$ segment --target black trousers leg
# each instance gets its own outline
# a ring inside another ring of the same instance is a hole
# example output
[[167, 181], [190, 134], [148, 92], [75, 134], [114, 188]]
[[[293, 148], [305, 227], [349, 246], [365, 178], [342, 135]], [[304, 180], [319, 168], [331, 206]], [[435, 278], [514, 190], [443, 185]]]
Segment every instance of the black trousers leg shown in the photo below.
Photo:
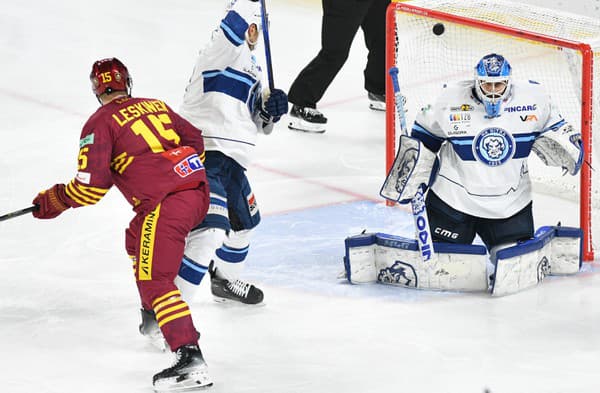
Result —
[[385, 80], [387, 73], [385, 67], [385, 48], [386, 50], [385, 39], [386, 32], [385, 25], [385, 17], [387, 8], [391, 0], [373, 0], [361, 25], [364, 34], [365, 42], [368, 52], [367, 63], [364, 72], [365, 89], [370, 92], [382, 95], [385, 93]]
[[347, 59], [352, 42], [365, 16], [371, 1], [359, 0], [323, 0], [323, 13], [321, 39], [321, 49], [317, 55], [299, 74], [291, 86], [288, 95], [289, 101], [296, 105], [315, 108], [317, 103], [323, 96], [325, 92]]

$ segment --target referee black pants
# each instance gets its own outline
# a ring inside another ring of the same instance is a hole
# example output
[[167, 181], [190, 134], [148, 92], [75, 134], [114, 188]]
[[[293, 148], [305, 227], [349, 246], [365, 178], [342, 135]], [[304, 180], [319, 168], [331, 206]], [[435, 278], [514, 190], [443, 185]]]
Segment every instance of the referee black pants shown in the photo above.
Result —
[[364, 72], [364, 86], [367, 91], [377, 94], [385, 94], [385, 13], [390, 0], [322, 0], [323, 12], [321, 39], [321, 50], [317, 55], [299, 74], [290, 88], [288, 96], [290, 102], [301, 107], [315, 107], [347, 59], [354, 38], [359, 28], [362, 28], [368, 53], [367, 63]]

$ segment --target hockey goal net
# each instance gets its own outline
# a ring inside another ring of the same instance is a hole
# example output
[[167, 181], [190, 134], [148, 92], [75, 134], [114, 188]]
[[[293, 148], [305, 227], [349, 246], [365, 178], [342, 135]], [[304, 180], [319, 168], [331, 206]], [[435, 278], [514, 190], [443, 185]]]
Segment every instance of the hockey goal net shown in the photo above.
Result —
[[[593, 131], [600, 132], [600, 58], [600, 20], [553, 10], [499, 0], [417, 0], [405, 2], [391, 2], [387, 15], [387, 69], [395, 65], [399, 70], [399, 82], [403, 93], [407, 98], [407, 126], [411, 125], [418, 110], [433, 101], [439, 94], [444, 83], [473, 77], [474, 67], [480, 58], [491, 52], [502, 54], [512, 64], [514, 79], [530, 79], [542, 83], [550, 93], [564, 118], [581, 129], [585, 147], [585, 161], [580, 176], [562, 176], [561, 169], [545, 167], [537, 157], [529, 159], [529, 167], [535, 191], [571, 199], [579, 203], [579, 222], [584, 233], [583, 256], [585, 261], [593, 260], [592, 227], [593, 216], [599, 212], [598, 179], [593, 179], [593, 160], [593, 150], [600, 151], [593, 143]], [[386, 170], [392, 165], [398, 138], [395, 128], [392, 84], [388, 81], [386, 89], [387, 104], [386, 133]], [[548, 226], [556, 223], [540, 223]]]

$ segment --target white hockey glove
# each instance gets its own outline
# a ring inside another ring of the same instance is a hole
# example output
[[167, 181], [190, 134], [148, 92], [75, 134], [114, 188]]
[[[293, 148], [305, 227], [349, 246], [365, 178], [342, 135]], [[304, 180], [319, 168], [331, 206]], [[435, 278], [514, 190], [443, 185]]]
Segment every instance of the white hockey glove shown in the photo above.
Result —
[[385, 180], [380, 192], [380, 195], [385, 198], [402, 204], [409, 203], [416, 194], [422, 184], [429, 186], [432, 181], [432, 175], [434, 171], [437, 155], [426, 147], [417, 139], [403, 134], [400, 138], [400, 143], [396, 157], [388, 175]]
[[551, 130], [546, 132], [538, 137], [533, 144], [532, 149], [545, 164], [549, 166], [557, 166], [563, 168], [564, 172], [573, 175], [577, 174], [582, 165], [584, 152], [580, 133], [574, 130], [572, 126], [568, 123], [555, 130]]

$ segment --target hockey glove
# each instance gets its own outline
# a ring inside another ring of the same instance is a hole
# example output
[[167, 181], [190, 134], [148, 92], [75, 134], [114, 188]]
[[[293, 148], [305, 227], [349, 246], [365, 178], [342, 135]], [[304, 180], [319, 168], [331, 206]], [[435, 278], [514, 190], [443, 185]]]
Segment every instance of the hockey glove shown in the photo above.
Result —
[[70, 207], [65, 201], [66, 197], [65, 192], [65, 184], [57, 184], [49, 189], [41, 192], [35, 197], [32, 203], [40, 208], [32, 212], [33, 216], [40, 219], [51, 219], [56, 217]]
[[537, 138], [531, 148], [546, 165], [562, 167], [564, 172], [574, 175], [580, 170], [583, 160], [583, 156], [584, 152], [580, 133], [573, 128], [571, 124], [566, 124], [556, 130], [551, 130], [544, 133]]
[[263, 104], [260, 113], [260, 117], [265, 123], [276, 122], [280, 120], [281, 116], [288, 112], [288, 98], [286, 94], [283, 90], [277, 89], [273, 89], [263, 100]]

